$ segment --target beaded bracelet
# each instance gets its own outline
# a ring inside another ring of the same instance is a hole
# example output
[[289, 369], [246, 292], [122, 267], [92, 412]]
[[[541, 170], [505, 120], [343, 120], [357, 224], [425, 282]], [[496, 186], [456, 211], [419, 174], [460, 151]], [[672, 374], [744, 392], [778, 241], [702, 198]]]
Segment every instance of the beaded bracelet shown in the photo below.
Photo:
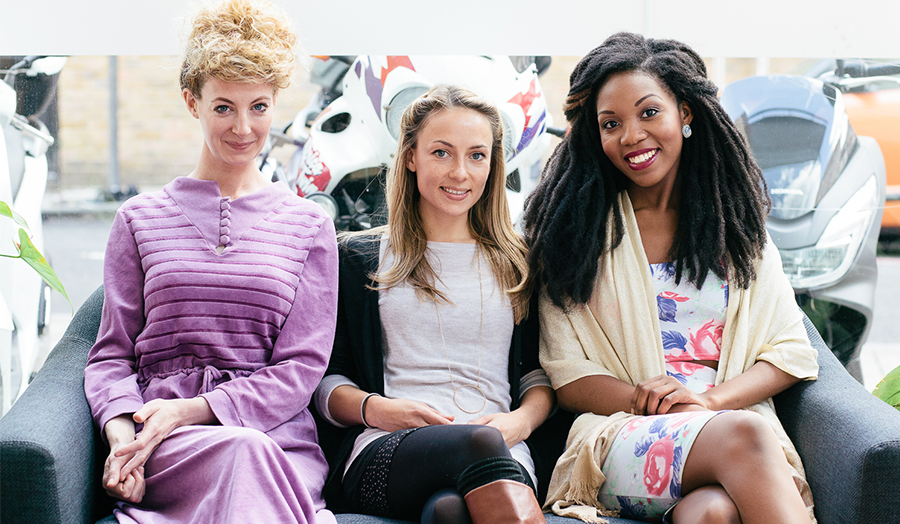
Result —
[[374, 426], [369, 425], [366, 420], [365, 413], [365, 407], [369, 399], [374, 396], [381, 396], [380, 394], [373, 392], [367, 394], [363, 399], [360, 406], [360, 411], [361, 419], [363, 423], [366, 428], [371, 428]]

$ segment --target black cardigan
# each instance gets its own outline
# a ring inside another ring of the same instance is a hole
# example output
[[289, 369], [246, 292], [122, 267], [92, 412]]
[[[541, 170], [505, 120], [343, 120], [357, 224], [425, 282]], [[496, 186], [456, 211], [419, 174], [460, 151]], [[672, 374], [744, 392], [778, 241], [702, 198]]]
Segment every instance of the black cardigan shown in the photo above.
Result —
[[[339, 244], [339, 285], [337, 325], [333, 351], [326, 375], [338, 374], [346, 376], [365, 391], [384, 394], [383, 348], [377, 290], [366, 287], [375, 285], [368, 277], [378, 269], [380, 242], [376, 237], [353, 237]], [[355, 440], [364, 428], [360, 425], [348, 428], [336, 428], [314, 412], [317, 418], [320, 442], [331, 467], [324, 493], [329, 508], [337, 512], [346, 509], [341, 483], [346, 461], [350, 456]], [[511, 411], [519, 407], [520, 381], [522, 376], [540, 367], [538, 354], [539, 328], [536, 301], [532, 299], [528, 318], [515, 326], [510, 349], [508, 370], [512, 403]], [[558, 411], [526, 440], [534, 459], [541, 500], [546, 492], [546, 487], [557, 458], [562, 453], [572, 418], [570, 414]]]

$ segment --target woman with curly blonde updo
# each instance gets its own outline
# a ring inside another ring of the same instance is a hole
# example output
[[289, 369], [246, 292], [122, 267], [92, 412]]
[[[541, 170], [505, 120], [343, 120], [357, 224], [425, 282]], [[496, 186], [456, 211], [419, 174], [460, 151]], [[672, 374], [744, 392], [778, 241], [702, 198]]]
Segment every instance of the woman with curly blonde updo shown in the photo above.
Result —
[[328, 468], [317, 442], [315, 423], [307, 407], [329, 361], [336, 319], [337, 249], [332, 221], [315, 205], [291, 193], [284, 185], [271, 183], [256, 167], [255, 160], [265, 143], [278, 90], [288, 86], [293, 71], [295, 38], [282, 13], [264, 0], [229, 0], [201, 10], [194, 18], [181, 73], [182, 94], [190, 114], [200, 122], [204, 140], [196, 169], [156, 192], [137, 196], [125, 203], [117, 213], [108, 244], [104, 272], [105, 300], [99, 335], [85, 372], [85, 389], [94, 418], [110, 448], [103, 475], [103, 488], [118, 501], [115, 514], [119, 522], [219, 522], [335, 523], [321, 496]]

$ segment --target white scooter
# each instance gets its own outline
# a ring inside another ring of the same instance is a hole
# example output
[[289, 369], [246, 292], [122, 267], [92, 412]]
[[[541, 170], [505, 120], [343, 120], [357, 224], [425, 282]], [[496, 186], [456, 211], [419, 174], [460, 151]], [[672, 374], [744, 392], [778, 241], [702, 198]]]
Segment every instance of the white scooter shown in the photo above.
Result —
[[748, 77], [726, 86], [722, 93], [721, 103], [748, 141], [755, 158], [763, 172], [773, 204], [767, 224], [769, 232], [781, 255], [784, 270], [794, 289], [797, 302], [810, 318], [831, 349], [854, 377], [863, 382], [859, 356], [871, 326], [877, 276], [876, 249], [885, 198], [886, 171], [881, 149], [874, 138], [856, 135], [850, 124], [839, 87], [842, 79], [822, 80], [790, 75]]
[[[48, 175], [47, 150], [54, 141], [42, 124], [34, 119], [30, 121], [16, 112], [17, 101], [16, 90], [9, 84], [16, 75], [51, 75], [59, 73], [65, 62], [65, 58], [50, 57], [46, 58], [28, 57], [0, 74], [5, 74], [5, 81], [0, 83], [0, 200], [26, 221], [32, 243], [43, 253], [43, 238], [41, 208]], [[50, 290], [36, 271], [22, 260], [0, 257], [0, 415], [4, 414], [27, 386], [39, 349], [39, 335], [49, 317]], [[20, 226], [6, 217], [0, 217], [0, 254], [15, 255]]]
[[[518, 222], [527, 195], [534, 186], [542, 157], [549, 144], [548, 133], [561, 134], [561, 130], [551, 128], [551, 118], [539, 81], [538, 64], [546, 66], [546, 59], [519, 61], [518, 68], [508, 56], [357, 56], [315, 60], [311, 81], [322, 86], [322, 90], [296, 117], [284, 133], [272, 132], [272, 145], [263, 154], [261, 168], [275, 179], [283, 180], [300, 195], [317, 202], [332, 216], [339, 230], [365, 229], [385, 222], [384, 178], [396, 150], [401, 114], [412, 101], [436, 84], [454, 84], [466, 87], [496, 104], [500, 111], [504, 128], [504, 148], [506, 156], [507, 194], [513, 220]], [[298, 147], [285, 171], [267, 153], [275, 146], [287, 142]]]

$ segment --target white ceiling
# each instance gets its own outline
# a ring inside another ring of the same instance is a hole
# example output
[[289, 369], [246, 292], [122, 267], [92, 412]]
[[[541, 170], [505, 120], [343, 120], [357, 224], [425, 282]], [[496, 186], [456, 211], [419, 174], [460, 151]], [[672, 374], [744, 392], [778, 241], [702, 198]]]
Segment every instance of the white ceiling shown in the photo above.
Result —
[[[685, 41], [704, 56], [793, 57], [900, 57], [900, 0], [439, 0], [278, 0], [293, 20], [305, 50], [311, 54], [518, 54], [583, 55], [610, 34], [622, 30]], [[185, 0], [3, 0], [0, 10], [0, 54], [139, 55], [179, 54], [181, 24], [188, 11]]]

